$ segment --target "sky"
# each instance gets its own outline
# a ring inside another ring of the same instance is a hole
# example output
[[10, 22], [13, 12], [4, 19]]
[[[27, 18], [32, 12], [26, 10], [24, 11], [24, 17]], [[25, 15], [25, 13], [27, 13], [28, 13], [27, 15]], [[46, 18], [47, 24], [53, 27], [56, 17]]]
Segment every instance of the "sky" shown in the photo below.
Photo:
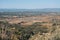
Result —
[[5, 9], [3, 8], [12, 9], [12, 8], [15, 9], [36, 9], [49, 8], [60, 8], [60, 0], [0, 0], [0, 8], [1, 8]]

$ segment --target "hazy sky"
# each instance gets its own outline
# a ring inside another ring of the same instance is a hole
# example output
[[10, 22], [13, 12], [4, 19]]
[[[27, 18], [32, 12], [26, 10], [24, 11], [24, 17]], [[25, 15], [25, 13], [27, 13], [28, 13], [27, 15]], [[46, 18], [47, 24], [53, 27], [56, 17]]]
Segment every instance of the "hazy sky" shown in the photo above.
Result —
[[44, 8], [60, 8], [60, 0], [0, 0], [0, 8], [8, 8], [8, 9], [12, 8], [25, 9], [36, 9], [39, 8], [37, 9]]

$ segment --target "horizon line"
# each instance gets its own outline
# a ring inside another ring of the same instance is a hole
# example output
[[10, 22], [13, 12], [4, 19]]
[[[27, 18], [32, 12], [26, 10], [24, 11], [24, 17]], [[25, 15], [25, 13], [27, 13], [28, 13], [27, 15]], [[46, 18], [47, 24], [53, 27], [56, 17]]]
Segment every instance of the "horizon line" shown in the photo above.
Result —
[[[1, 9], [55, 9], [53, 8], [0, 8]], [[57, 9], [58, 9], [58, 8], [57, 7]]]

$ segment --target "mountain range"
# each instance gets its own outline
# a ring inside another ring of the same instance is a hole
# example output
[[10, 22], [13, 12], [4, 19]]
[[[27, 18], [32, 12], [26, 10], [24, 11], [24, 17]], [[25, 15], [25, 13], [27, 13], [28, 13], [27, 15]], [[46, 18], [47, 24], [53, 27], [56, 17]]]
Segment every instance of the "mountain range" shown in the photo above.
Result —
[[35, 12], [33, 11], [37, 12], [39, 11], [40, 12], [60, 12], [60, 8], [46, 8], [42, 9], [0, 9], [0, 12], [22, 12], [27, 11], [32, 12], [30, 11]]

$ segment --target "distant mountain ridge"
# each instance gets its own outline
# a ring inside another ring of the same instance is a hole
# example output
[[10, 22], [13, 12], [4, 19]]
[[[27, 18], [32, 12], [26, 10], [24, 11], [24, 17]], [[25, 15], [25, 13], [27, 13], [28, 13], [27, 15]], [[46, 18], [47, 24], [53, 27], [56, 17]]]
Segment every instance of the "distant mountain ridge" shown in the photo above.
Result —
[[36, 11], [45, 12], [60, 12], [60, 8], [46, 8], [44, 9], [0, 9], [0, 12], [18, 12], [29, 11], [33, 11], [34, 13], [34, 11], [38, 12]]

